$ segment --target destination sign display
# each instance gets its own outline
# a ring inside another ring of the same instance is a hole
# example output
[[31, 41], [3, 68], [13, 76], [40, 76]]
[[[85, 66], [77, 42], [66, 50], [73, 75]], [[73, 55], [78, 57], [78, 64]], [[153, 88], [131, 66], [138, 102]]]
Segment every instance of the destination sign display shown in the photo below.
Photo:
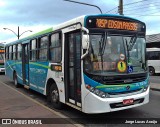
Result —
[[98, 19], [100, 18], [96, 19], [96, 27], [103, 28], [118, 29], [126, 30], [137, 31], [138, 27], [138, 23], [125, 21], [117, 20], [103, 19]]
[[0, 53], [4, 53], [6, 51], [4, 50], [0, 50]]
[[122, 19], [115, 18], [103, 17], [90, 17], [86, 20], [87, 22], [87, 27], [90, 28], [96, 28], [109, 29], [120, 30], [135, 31], [135, 32], [137, 31], [141, 31], [145, 32], [145, 24], [141, 22], [135, 21], [137, 20], [125, 19], [126, 18]]

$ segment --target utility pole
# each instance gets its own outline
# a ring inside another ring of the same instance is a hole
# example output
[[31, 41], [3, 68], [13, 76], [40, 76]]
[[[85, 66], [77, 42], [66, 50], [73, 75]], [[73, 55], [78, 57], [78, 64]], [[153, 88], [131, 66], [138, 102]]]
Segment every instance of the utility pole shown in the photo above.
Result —
[[119, 0], [118, 13], [121, 15], [123, 15], [123, 0]]
[[17, 33], [18, 41], [20, 36], [19, 33], [19, 25], [18, 27], [18, 35]]

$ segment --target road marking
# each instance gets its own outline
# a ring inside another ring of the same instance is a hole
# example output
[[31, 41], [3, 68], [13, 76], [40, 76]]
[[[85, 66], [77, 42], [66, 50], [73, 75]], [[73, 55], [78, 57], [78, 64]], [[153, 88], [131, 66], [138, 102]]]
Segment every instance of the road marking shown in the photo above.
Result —
[[[70, 118], [62, 114], [51, 109], [46, 106], [31, 98], [26, 95], [15, 89], [10, 86], [9, 86], [5, 83], [1, 81], [0, 82], [1, 83], [7, 87], [13, 90], [22, 95], [33, 102], [39, 105], [53, 113], [62, 118]], [[68, 121], [72, 124], [78, 127], [85, 127], [81, 124], [79, 124], [73, 121], [73, 120], [65, 119]]]

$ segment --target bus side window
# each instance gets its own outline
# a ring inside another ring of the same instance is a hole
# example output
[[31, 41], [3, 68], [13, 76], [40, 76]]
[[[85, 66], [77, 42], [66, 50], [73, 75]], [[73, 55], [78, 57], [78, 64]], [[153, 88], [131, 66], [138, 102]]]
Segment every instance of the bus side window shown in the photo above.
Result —
[[36, 60], [37, 52], [37, 40], [35, 39], [31, 41], [30, 44], [30, 59], [31, 61], [35, 61]]
[[47, 52], [49, 51], [47, 51], [49, 39], [48, 40], [48, 36], [43, 36], [45, 37], [40, 38], [39, 52], [39, 60], [47, 60]]
[[21, 60], [22, 58], [22, 48], [21, 44], [18, 44], [17, 49], [17, 60]]
[[13, 45], [9, 46], [9, 60], [12, 60], [12, 46]]
[[13, 60], [16, 60], [17, 58], [17, 45], [13, 45]]
[[6, 47], [5, 48], [5, 59], [8, 60], [8, 56], [9, 52], [8, 53], [9, 50], [8, 49], [10, 48]]
[[60, 62], [62, 57], [61, 48], [61, 34], [59, 33], [54, 33], [56, 34], [52, 34], [51, 37], [50, 45], [49, 50], [50, 50], [49, 55], [50, 60], [53, 62]]

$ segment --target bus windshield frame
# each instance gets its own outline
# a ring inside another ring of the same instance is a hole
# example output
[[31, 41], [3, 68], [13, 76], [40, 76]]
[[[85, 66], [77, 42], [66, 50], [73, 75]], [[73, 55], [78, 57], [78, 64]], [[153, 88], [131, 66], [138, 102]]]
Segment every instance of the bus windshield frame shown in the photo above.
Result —
[[[107, 32], [100, 32], [98, 33], [90, 33], [90, 47], [88, 57], [85, 58], [84, 63], [84, 71], [87, 73], [94, 75], [119, 75], [131, 73], [145, 73], [147, 70], [146, 62], [145, 55], [146, 57], [145, 44], [145, 38], [140, 36], [132, 35], [114, 35], [110, 34]], [[112, 42], [112, 45], [108, 44]]]

